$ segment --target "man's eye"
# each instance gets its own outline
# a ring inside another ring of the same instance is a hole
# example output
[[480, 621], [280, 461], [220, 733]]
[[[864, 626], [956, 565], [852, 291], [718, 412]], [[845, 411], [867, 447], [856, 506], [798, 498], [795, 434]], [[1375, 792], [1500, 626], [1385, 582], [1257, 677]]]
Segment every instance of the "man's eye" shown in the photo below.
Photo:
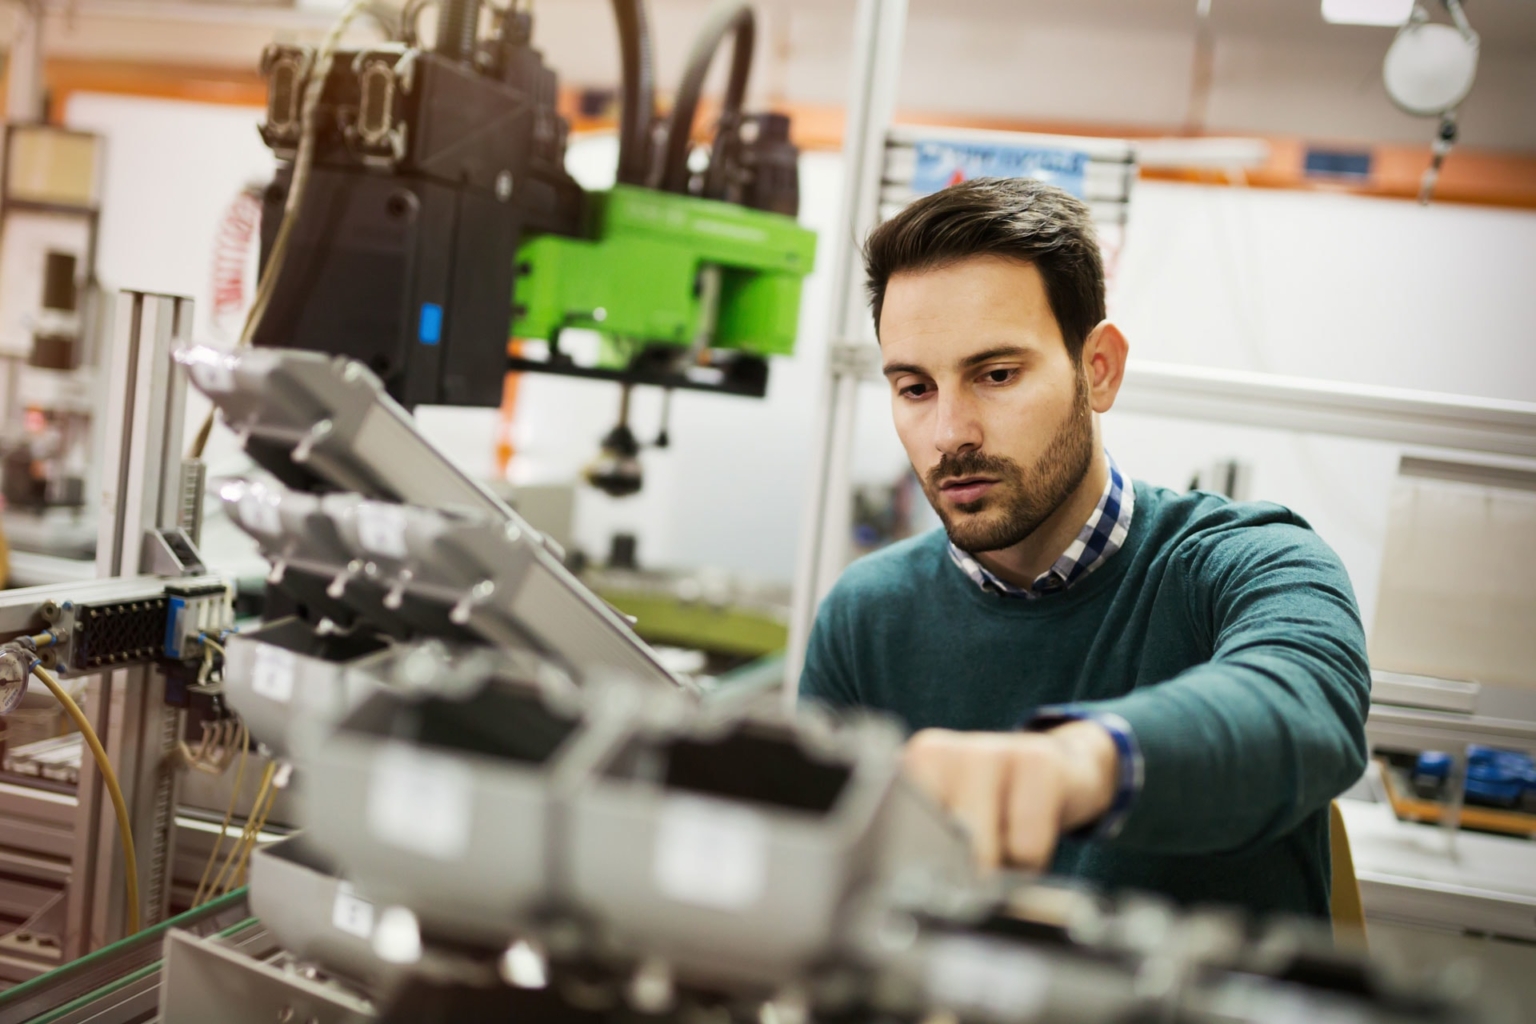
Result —
[[984, 375], [984, 378], [987, 382], [999, 384], [1007, 383], [1012, 380], [1017, 376], [1018, 372], [1017, 368], [1000, 368], [987, 371]]
[[899, 389], [899, 394], [908, 398], [920, 398], [927, 394], [931, 389], [931, 385], [924, 383], [917, 383], [904, 386]]

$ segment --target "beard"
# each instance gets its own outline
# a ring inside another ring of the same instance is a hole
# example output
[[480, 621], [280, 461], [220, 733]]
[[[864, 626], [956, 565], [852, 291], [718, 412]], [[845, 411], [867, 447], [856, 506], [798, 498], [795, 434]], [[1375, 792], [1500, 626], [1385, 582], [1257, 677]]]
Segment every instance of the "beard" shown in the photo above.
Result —
[[[980, 451], [945, 454], [921, 482], [926, 496], [940, 518], [951, 541], [962, 550], [973, 553], [1006, 549], [1026, 539], [1070, 497], [1088, 473], [1094, 453], [1092, 415], [1085, 372], [1076, 374], [1073, 407], [1037, 461], [1027, 470], [1013, 459]], [[942, 498], [940, 487], [947, 480], [969, 476], [995, 477], [998, 482], [978, 500], [951, 506]]]

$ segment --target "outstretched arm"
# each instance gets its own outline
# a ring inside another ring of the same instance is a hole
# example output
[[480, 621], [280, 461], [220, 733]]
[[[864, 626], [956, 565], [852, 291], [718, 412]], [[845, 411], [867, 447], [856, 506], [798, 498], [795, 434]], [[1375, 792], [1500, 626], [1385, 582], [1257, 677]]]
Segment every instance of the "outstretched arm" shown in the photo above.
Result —
[[1126, 776], [1125, 747], [1101, 722], [1123, 722], [1140, 762], [1139, 790], [1114, 825], [1116, 843], [1165, 855], [1234, 852], [1266, 842], [1290, 830], [1356, 780], [1365, 763], [1364, 721], [1369, 702], [1369, 676], [1363, 631], [1345, 571], [1331, 550], [1302, 526], [1276, 525], [1213, 534], [1180, 553], [1177, 565], [1189, 594], [1189, 628], [1212, 645], [1212, 659], [1157, 685], [1140, 688], [1122, 697], [1056, 709], [1090, 716], [1040, 733], [918, 733], [908, 746], [908, 764], [917, 780], [968, 823], [983, 863], [1009, 862], [1038, 868], [1048, 863], [1059, 835], [1101, 821]]

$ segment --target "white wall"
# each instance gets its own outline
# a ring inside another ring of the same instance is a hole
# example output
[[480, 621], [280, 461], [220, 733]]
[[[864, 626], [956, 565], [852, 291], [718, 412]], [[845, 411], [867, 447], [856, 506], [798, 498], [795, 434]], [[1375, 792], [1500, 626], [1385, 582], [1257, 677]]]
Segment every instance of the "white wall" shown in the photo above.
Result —
[[1138, 354], [1157, 359], [1536, 402], [1536, 346], [1524, 342], [1536, 329], [1536, 213], [1446, 204], [1429, 205], [1339, 194], [1209, 187], [1141, 182], [1135, 192], [1127, 240], [1112, 299], [1113, 313], [1131, 334]]
[[270, 181], [273, 165], [271, 154], [256, 133], [262, 114], [258, 109], [123, 96], [74, 94], [64, 115], [68, 126], [101, 134], [107, 140], [97, 272], [109, 286], [190, 295], [197, 301], [196, 334], [207, 339], [213, 334], [209, 317], [212, 256], [216, 230], [229, 204], [247, 183]]

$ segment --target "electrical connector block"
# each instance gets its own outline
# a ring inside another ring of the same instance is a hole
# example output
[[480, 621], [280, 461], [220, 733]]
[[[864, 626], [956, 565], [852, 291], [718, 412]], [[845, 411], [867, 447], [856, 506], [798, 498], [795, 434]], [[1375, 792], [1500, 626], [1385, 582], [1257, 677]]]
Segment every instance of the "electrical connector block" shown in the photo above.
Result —
[[201, 637], [217, 637], [232, 627], [234, 619], [233, 594], [228, 586], [221, 584], [209, 584], [186, 586], [172, 584], [166, 587], [166, 612], [163, 655], [167, 658], [182, 662], [202, 655]]
[[166, 629], [167, 601], [164, 595], [152, 598], [66, 606], [65, 610], [72, 613], [69, 667], [82, 672], [108, 668], [123, 667], [155, 657], [159, 652]]

